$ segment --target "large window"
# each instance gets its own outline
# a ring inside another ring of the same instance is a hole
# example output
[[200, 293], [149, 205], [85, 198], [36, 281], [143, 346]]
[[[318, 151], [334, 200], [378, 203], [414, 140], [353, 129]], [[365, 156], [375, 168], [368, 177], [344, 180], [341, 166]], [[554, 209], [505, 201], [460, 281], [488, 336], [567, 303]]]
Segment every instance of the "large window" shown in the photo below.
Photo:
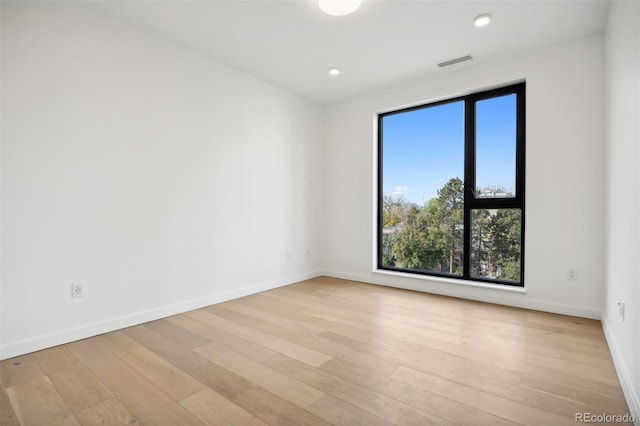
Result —
[[419, 106], [378, 115], [378, 269], [433, 275], [520, 286], [524, 286], [525, 83]]

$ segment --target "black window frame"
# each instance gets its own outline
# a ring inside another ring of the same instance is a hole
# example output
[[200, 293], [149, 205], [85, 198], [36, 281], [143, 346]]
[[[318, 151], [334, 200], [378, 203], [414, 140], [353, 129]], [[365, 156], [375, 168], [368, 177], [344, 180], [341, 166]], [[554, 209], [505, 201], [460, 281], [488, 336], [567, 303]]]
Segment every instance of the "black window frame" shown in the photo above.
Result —
[[[526, 113], [526, 81], [498, 88], [476, 92], [466, 95], [378, 114], [377, 121], [378, 142], [377, 173], [377, 269], [380, 270], [439, 277], [519, 287], [525, 287], [525, 219]], [[446, 274], [438, 272], [383, 266], [383, 179], [383, 157], [384, 151], [383, 130], [383, 119], [388, 116], [441, 105], [464, 100], [464, 225], [463, 272], [462, 276]], [[511, 197], [475, 197], [476, 177], [476, 102], [511, 94], [516, 94], [516, 126], [515, 195]], [[519, 209], [521, 213], [520, 252], [520, 282], [478, 277], [471, 277], [471, 211], [477, 209]]]

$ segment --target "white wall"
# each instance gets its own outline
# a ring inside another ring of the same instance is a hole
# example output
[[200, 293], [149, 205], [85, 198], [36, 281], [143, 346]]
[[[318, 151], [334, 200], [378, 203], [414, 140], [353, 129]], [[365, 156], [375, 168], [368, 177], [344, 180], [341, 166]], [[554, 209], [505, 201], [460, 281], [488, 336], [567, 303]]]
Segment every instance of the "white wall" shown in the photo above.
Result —
[[[600, 35], [586, 39], [511, 56], [489, 62], [477, 61], [470, 65], [441, 70], [437, 73], [356, 98], [330, 105], [327, 114], [325, 153], [325, 261], [328, 275], [479, 300], [596, 318], [600, 317], [603, 292], [603, 269], [604, 91], [603, 40]], [[516, 81], [523, 79], [527, 81], [526, 247], [525, 276], [526, 294], [478, 287], [426, 278], [420, 279], [373, 273], [375, 172], [374, 123], [376, 113], [408, 105], [459, 95]], [[572, 267], [577, 269], [577, 280], [568, 281], [568, 270]]]
[[[606, 41], [607, 128], [606, 141], [606, 228], [607, 234], [605, 260], [606, 268], [605, 283], [606, 289], [602, 320], [604, 329], [627, 400], [636, 418], [640, 419], [640, 253], [640, 87], [640, 3], [615, 1], [611, 5], [607, 26]], [[620, 316], [617, 304], [620, 300], [625, 302], [625, 319]]]
[[[2, 3], [2, 213], [1, 358], [7, 357], [315, 276], [321, 265], [321, 247], [315, 225], [321, 213], [322, 110], [317, 105], [165, 41], [71, 3]], [[81, 299], [70, 299], [70, 282], [84, 281], [86, 296]]]

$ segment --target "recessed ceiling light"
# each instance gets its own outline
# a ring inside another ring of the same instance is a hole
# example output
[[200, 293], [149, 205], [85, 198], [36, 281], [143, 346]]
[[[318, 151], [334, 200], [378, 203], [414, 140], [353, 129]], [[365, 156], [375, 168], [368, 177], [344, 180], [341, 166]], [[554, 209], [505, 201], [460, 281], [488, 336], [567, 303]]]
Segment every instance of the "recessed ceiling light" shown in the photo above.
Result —
[[341, 70], [337, 68], [332, 68], [328, 70], [329, 75], [334, 76], [336, 76], [340, 74], [341, 72]]
[[318, 0], [318, 4], [320, 9], [325, 13], [329, 15], [336, 16], [342, 16], [350, 14], [356, 11], [360, 6], [362, 0]]
[[473, 19], [474, 25], [479, 28], [487, 25], [490, 23], [491, 19], [490, 15], [486, 14], [482, 14]]

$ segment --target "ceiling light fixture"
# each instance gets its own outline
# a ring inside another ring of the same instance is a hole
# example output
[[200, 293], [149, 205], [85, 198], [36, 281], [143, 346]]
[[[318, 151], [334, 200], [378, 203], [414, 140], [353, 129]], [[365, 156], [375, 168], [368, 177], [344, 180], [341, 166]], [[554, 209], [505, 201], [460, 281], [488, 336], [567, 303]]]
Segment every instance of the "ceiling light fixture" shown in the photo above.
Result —
[[479, 28], [484, 27], [489, 24], [491, 20], [491, 16], [487, 14], [482, 14], [473, 19], [474, 25]]
[[356, 11], [360, 6], [362, 0], [318, 0], [318, 4], [320, 9], [325, 13], [332, 16], [344, 16], [352, 13]]
[[333, 76], [337, 76], [341, 73], [340, 69], [336, 68], [332, 68], [328, 70], [329, 75]]

